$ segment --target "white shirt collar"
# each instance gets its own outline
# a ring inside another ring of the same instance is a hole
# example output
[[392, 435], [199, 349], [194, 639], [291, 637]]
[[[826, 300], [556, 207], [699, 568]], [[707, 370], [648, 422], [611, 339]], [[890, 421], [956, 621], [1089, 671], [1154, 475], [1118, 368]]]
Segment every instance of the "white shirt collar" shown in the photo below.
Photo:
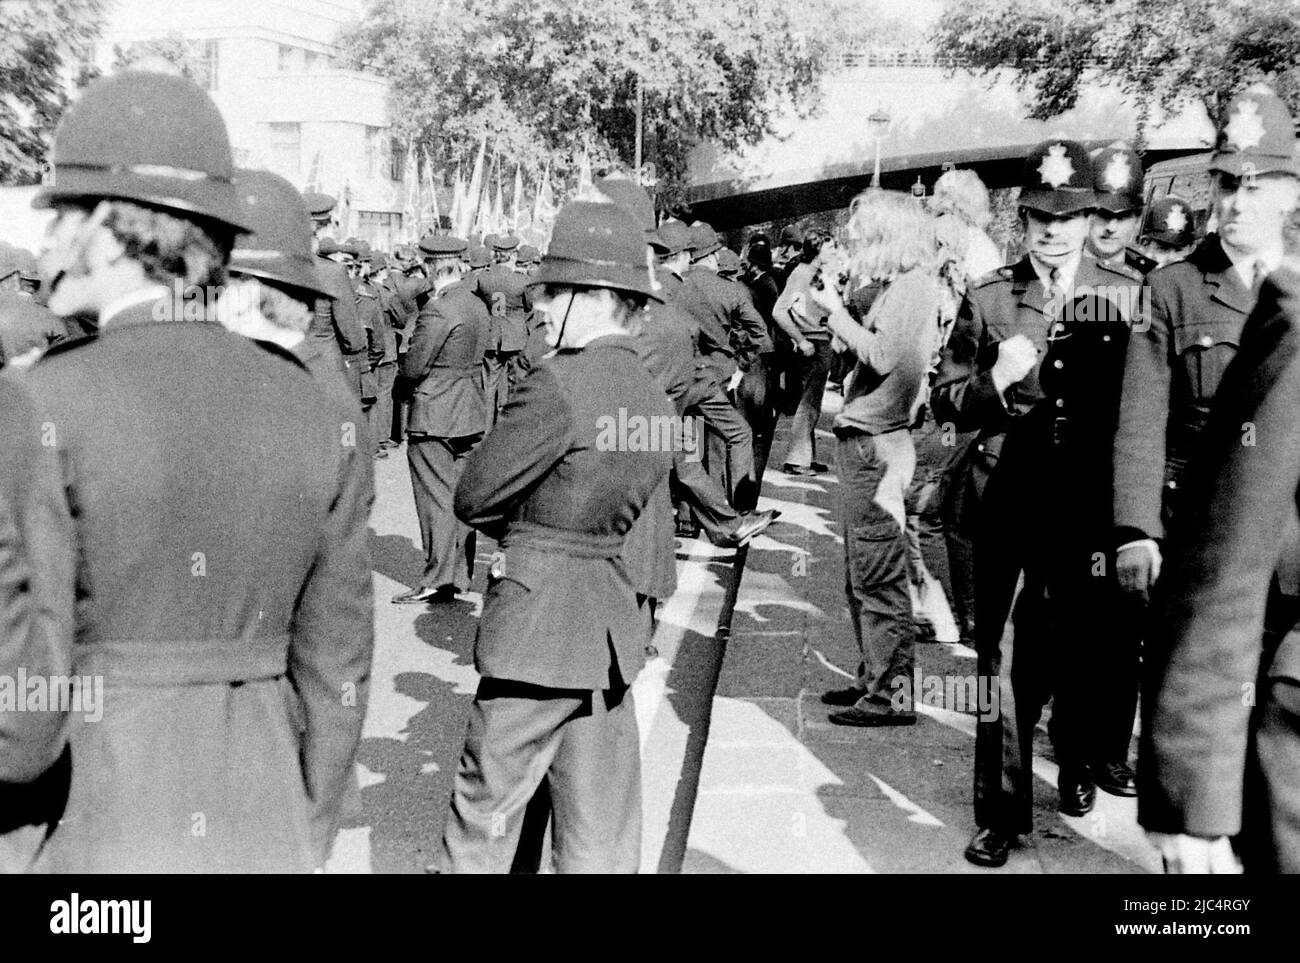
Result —
[[[1082, 250], [1069, 261], [1058, 266], [1058, 282], [1063, 290], [1068, 292], [1073, 290], [1074, 280], [1083, 256]], [[1050, 291], [1051, 282], [1051, 272], [1053, 268], [1041, 263], [1034, 255], [1030, 254], [1029, 259], [1036, 274], [1043, 286], [1044, 292]]]
[[166, 286], [159, 284], [153, 284], [116, 299], [103, 308], [99, 314], [99, 325], [101, 329], [108, 326], [114, 318], [135, 306], [168, 297], [169, 292]]
[[1275, 248], [1249, 255], [1234, 249], [1221, 241], [1222, 248], [1232, 263], [1235, 272], [1246, 288], [1251, 288], [1254, 282], [1255, 264], [1262, 263], [1270, 274], [1280, 267], [1285, 253], [1283, 245], [1279, 243]]

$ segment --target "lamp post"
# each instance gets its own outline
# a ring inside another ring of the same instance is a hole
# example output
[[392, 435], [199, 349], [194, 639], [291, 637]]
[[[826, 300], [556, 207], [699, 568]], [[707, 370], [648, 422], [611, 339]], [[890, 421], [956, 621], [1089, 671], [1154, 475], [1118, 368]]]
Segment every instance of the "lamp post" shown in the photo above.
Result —
[[876, 145], [874, 171], [871, 183], [872, 189], [879, 189], [881, 185], [881, 141], [889, 125], [891, 118], [884, 110], [883, 106], [879, 106], [868, 118], [875, 140]]

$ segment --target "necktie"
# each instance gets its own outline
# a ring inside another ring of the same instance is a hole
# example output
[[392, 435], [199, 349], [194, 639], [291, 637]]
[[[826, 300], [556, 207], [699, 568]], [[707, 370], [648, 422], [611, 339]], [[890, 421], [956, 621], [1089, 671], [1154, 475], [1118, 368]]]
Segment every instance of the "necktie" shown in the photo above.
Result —
[[1256, 261], [1254, 267], [1252, 282], [1252, 287], [1256, 289], [1260, 287], [1270, 272], [1264, 261]]

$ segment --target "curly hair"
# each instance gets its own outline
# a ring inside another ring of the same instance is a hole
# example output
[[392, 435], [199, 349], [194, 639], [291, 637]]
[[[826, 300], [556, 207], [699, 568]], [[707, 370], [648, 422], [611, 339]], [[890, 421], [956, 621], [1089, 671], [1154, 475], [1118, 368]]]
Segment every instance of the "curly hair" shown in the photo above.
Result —
[[227, 266], [234, 240], [234, 230], [211, 223], [192, 220], [123, 200], [107, 201], [110, 210], [103, 224], [125, 248], [126, 256], [140, 264], [146, 276], [152, 281], [170, 286], [178, 280], [187, 286], [203, 289], [214, 288], [225, 283]]
[[934, 219], [912, 196], [896, 191], [870, 189], [854, 198], [846, 227], [852, 275], [861, 283], [892, 277], [918, 267], [929, 270], [936, 269], [937, 247]]
[[990, 224], [993, 218], [989, 193], [983, 182], [974, 171], [962, 169], [946, 171], [937, 180], [928, 206], [934, 215], [953, 214], [968, 224], [984, 229]]

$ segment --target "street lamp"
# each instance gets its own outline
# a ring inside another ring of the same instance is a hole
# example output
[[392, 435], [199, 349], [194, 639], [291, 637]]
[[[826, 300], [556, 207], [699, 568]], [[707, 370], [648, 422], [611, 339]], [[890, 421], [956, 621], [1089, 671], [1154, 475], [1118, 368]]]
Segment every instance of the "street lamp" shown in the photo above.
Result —
[[874, 171], [871, 183], [872, 188], [877, 189], [881, 188], [881, 141], [889, 125], [891, 118], [884, 110], [883, 106], [879, 106], [868, 118], [875, 140], [876, 145]]

